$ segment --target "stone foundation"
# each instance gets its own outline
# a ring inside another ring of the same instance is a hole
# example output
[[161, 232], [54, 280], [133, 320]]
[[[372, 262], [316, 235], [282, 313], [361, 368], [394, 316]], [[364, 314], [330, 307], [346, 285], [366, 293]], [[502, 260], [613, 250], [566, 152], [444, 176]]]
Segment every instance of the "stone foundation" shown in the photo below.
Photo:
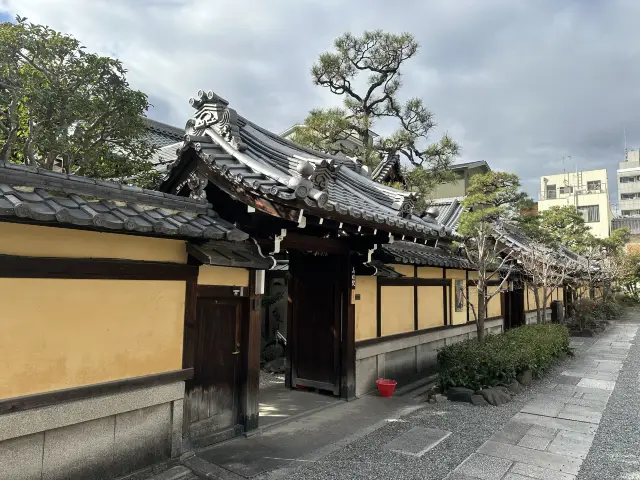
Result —
[[[537, 322], [537, 313], [534, 309], [533, 311], [525, 312], [525, 320], [526, 324], [536, 324]], [[546, 309], [546, 323], [550, 323], [551, 321], [551, 313], [550, 309]]]
[[[376, 380], [380, 378], [403, 379], [435, 368], [437, 351], [444, 346], [476, 337], [476, 324], [467, 324], [454, 327], [427, 332], [408, 337], [392, 339], [371, 345], [356, 347], [356, 396], [364, 395], [376, 389]], [[495, 334], [503, 332], [503, 318], [497, 318], [485, 321], [486, 332]]]
[[0, 480], [42, 480], [109, 479], [127, 474], [181, 454], [184, 381], [164, 385], [134, 390], [13, 413], [0, 415]]

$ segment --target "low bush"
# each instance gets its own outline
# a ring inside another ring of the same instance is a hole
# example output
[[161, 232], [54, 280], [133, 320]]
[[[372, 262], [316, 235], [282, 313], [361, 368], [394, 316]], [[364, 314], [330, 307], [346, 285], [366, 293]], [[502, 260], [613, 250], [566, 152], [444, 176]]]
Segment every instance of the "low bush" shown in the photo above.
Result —
[[625, 306], [622, 302], [611, 300], [606, 302], [600, 299], [596, 300], [588, 299], [582, 299], [577, 302], [573, 312], [573, 317], [569, 322], [571, 327], [579, 330], [588, 329], [595, 329], [604, 321], [614, 320], [620, 317]]
[[517, 376], [529, 370], [538, 377], [553, 364], [556, 359], [564, 354], [570, 354], [569, 332], [566, 326], [555, 324], [543, 324], [523, 326], [499, 335], [488, 335], [483, 344], [473, 339], [447, 346], [439, 351], [437, 357], [439, 368], [439, 383], [441, 388], [446, 389], [453, 386], [469, 388], [475, 390], [513, 382]]

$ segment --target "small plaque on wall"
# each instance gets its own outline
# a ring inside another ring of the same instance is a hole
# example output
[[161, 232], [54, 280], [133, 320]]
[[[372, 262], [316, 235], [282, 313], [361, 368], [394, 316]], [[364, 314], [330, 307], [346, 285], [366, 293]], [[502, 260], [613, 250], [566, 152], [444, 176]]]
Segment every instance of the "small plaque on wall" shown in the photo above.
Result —
[[361, 298], [361, 294], [355, 294], [355, 300], [360, 300]]

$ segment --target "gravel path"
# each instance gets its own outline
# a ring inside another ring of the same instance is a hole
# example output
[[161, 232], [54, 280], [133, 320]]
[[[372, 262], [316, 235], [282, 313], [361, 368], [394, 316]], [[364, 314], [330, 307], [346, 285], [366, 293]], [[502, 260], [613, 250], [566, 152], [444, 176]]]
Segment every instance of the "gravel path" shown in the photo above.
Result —
[[[561, 373], [578, 360], [582, 353], [595, 343], [595, 339], [579, 339], [576, 344], [577, 358], [567, 360], [555, 368], [512, 402], [500, 408], [491, 407], [480, 408], [465, 404], [452, 403], [432, 404], [424, 403], [422, 408], [413, 413], [398, 420], [390, 421], [380, 428], [328, 455], [319, 460], [301, 461], [301, 466], [284, 476], [277, 474], [272, 478], [297, 480], [310, 479], [355, 479], [392, 478], [430, 480], [441, 480], [479, 448], [496, 432], [501, 430], [524, 406], [538, 395], [555, 387], [560, 379]], [[385, 445], [415, 427], [438, 429], [451, 433], [446, 439], [420, 457], [390, 451]]]
[[[640, 335], [638, 333], [620, 372], [616, 386], [607, 405], [591, 448], [582, 466], [577, 479], [582, 480], [625, 480], [640, 479]], [[640, 310], [630, 310], [619, 323], [640, 324]]]

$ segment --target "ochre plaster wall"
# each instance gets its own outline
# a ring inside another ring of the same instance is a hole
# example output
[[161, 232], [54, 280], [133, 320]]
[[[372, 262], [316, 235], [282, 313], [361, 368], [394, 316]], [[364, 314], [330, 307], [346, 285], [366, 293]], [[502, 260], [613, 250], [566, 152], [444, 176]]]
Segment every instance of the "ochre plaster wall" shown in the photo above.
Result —
[[[454, 325], [462, 324], [467, 322], [467, 303], [466, 298], [463, 297], [463, 302], [462, 311], [456, 312], [455, 309], [455, 279], [463, 280], [463, 289], [466, 296], [466, 271], [462, 270], [446, 269], [446, 278], [452, 279], [452, 288], [454, 289], [451, 296], [451, 304], [450, 308], [451, 316], [451, 323]], [[448, 297], [449, 299], [449, 292], [447, 292]]]
[[[501, 311], [501, 295], [502, 294], [498, 293], [492, 297], [489, 301], [487, 314], [487, 318], [491, 318], [501, 316], [502, 312]], [[499, 290], [499, 286], [488, 286], [487, 291], [489, 295]]]
[[373, 276], [357, 276], [356, 281], [355, 294], [361, 297], [354, 302], [355, 306], [356, 341], [377, 337], [377, 278]]
[[182, 368], [183, 327], [186, 283], [179, 281], [145, 281], [0, 278], [0, 291], [2, 295], [2, 311], [0, 319], [0, 399], [44, 392], [175, 370]]
[[399, 273], [403, 274], [406, 277], [414, 277], [415, 272], [413, 271], [415, 270], [413, 265], [412, 265], [391, 264], [387, 266], [391, 267]]
[[423, 329], [444, 326], [443, 290], [442, 286], [418, 286], [418, 328]]
[[383, 286], [381, 289], [381, 324], [382, 336], [390, 335], [398, 333], [402, 333], [414, 330], [414, 286]]
[[249, 285], [249, 270], [242, 268], [225, 267], [215, 266], [199, 266], [198, 284], [201, 285], [240, 286], [245, 287]]
[[418, 267], [418, 277], [421, 278], [439, 279], [443, 278], [443, 269], [435, 267]]
[[0, 254], [9, 255], [43, 257], [86, 258], [101, 258], [186, 263], [187, 255], [184, 241], [137, 236], [28, 225], [0, 222]]

